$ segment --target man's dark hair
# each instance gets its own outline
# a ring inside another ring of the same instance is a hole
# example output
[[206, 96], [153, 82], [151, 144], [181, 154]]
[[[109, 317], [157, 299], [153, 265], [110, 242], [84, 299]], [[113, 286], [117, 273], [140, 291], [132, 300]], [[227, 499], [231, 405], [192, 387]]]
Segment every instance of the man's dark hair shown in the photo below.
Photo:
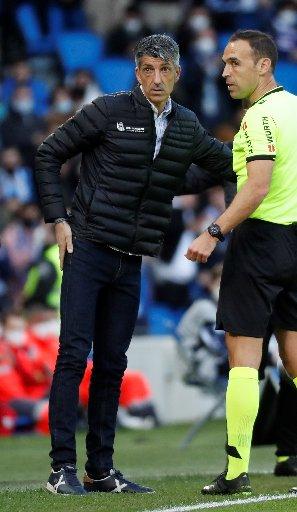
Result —
[[177, 43], [169, 36], [165, 34], [155, 34], [146, 37], [140, 40], [137, 44], [134, 51], [136, 65], [138, 66], [141, 56], [148, 55], [155, 58], [160, 58], [166, 61], [172, 60], [175, 66], [179, 66], [179, 48]]
[[237, 30], [230, 38], [229, 43], [238, 40], [244, 40], [248, 42], [255, 56], [256, 62], [261, 58], [269, 58], [271, 61], [271, 65], [272, 71], [274, 71], [278, 58], [278, 53], [276, 45], [273, 39], [270, 35], [260, 31], [254, 30]]

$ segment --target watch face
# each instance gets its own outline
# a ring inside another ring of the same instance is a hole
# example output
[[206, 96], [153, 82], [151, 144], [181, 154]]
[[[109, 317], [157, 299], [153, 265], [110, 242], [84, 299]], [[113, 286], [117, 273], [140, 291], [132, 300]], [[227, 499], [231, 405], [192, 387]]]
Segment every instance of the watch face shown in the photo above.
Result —
[[222, 234], [219, 226], [215, 224], [213, 224], [208, 227], [208, 231], [210, 235], [219, 239], [220, 240], [224, 240], [224, 238]]
[[219, 230], [217, 226], [212, 226], [211, 225], [210, 230], [211, 235], [215, 236], [219, 234]]

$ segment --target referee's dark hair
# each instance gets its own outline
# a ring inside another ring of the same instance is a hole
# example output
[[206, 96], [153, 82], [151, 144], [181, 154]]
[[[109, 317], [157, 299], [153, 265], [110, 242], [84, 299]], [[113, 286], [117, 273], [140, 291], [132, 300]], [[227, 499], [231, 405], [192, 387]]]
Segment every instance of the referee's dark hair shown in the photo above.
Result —
[[260, 31], [256, 30], [237, 30], [230, 38], [229, 43], [238, 40], [247, 40], [254, 54], [257, 61], [261, 58], [268, 58], [271, 60], [271, 64], [272, 72], [274, 72], [278, 58], [278, 53], [276, 45], [273, 39], [270, 35]]

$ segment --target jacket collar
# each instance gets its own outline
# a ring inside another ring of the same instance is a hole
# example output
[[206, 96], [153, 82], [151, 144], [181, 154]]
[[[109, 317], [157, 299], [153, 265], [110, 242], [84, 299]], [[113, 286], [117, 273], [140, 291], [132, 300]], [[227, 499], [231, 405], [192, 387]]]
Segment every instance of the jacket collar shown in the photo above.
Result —
[[144, 107], [150, 109], [151, 109], [151, 106], [149, 102], [145, 96], [142, 92], [140, 88], [140, 86], [139, 84], [132, 90], [132, 94], [137, 103], [139, 103]]
[[[139, 85], [138, 85], [132, 90], [132, 94], [135, 100], [144, 107], [149, 109], [152, 111], [151, 103], [148, 100], [142, 92]], [[175, 112], [176, 108], [176, 104], [173, 100], [172, 103], [172, 108], [171, 113]]]

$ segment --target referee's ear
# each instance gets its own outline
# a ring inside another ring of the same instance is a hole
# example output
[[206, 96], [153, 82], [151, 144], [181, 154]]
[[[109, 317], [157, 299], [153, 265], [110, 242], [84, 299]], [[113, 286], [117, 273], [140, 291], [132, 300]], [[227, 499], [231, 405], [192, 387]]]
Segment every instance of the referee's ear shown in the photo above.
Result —
[[271, 59], [267, 57], [262, 57], [264, 58], [260, 58], [257, 63], [257, 66], [259, 73], [260, 76], [263, 76], [269, 73], [273, 74], [272, 73], [272, 66]]

